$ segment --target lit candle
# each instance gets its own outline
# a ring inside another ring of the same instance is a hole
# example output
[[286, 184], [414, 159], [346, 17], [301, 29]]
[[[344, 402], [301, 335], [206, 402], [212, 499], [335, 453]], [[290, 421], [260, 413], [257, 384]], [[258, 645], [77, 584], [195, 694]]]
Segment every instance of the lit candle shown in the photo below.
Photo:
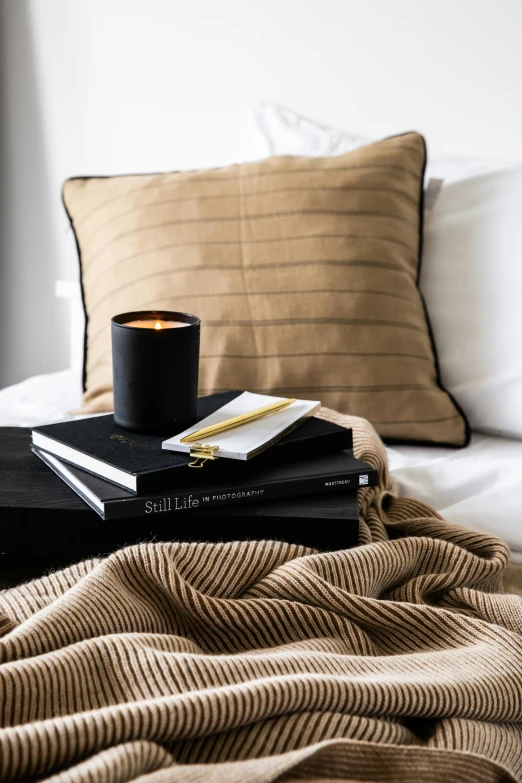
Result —
[[126, 322], [124, 325], [127, 327], [153, 329], [157, 330], [184, 327], [189, 326], [189, 324], [183, 322], [171, 320], [138, 319]]
[[172, 435], [185, 429], [197, 420], [197, 402], [200, 330], [200, 320], [196, 316], [184, 313], [161, 311], [141, 312], [123, 313], [113, 317], [111, 325], [113, 369], [114, 409], [114, 423], [124, 429], [142, 433]]

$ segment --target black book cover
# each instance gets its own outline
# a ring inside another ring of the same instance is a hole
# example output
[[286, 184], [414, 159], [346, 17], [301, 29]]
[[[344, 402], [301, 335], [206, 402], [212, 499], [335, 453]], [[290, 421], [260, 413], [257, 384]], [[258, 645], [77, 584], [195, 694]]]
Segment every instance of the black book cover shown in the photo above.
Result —
[[[290, 462], [313, 456], [352, 448], [352, 431], [314, 417], [307, 419], [268, 449], [248, 462], [225, 459], [207, 463], [203, 469], [197, 470], [187, 467], [191, 459], [188, 455], [162, 449], [162, 442], [174, 433], [156, 436], [132, 433], [115, 425], [113, 415], [107, 414], [89, 418], [41, 426], [33, 429], [33, 442], [35, 446], [58, 456], [60, 460], [76, 465], [132, 492], [139, 494], [154, 492], [163, 488], [185, 487], [212, 484], [240, 474], [247, 480], [248, 476], [262, 466]], [[238, 390], [201, 397], [198, 401], [198, 420], [203, 419], [242, 393]], [[73, 451], [62, 453], [62, 445]], [[45, 436], [45, 446], [41, 441], [41, 436]], [[85, 456], [90, 461], [85, 464]]]
[[[65, 568], [75, 561], [104, 556], [124, 547], [147, 542], [203, 542], [218, 543], [232, 541], [276, 540], [310, 547], [323, 551], [347, 549], [358, 545], [359, 530], [357, 490], [342, 490], [332, 493], [280, 499], [268, 502], [212, 507], [201, 512], [191, 511], [176, 515], [176, 524], [172, 525], [172, 515], [159, 514], [112, 521], [109, 525], [85, 504], [85, 510], [73, 512], [58, 508], [38, 509], [36, 514], [18, 512], [12, 524], [4, 525], [2, 540], [3, 555], [0, 572], [0, 589], [38, 577], [52, 569]], [[49, 470], [49, 481], [62, 481]], [[63, 489], [76, 497], [75, 493], [65, 485]], [[3, 513], [2, 522], [7, 521], [10, 515]]]
[[173, 514], [181, 512], [199, 512], [218, 506], [270, 501], [283, 498], [319, 494], [377, 484], [377, 472], [369, 466], [355, 458], [351, 452], [344, 451], [287, 464], [265, 466], [244, 480], [243, 478], [202, 487], [179, 488], [139, 497], [76, 467], [63, 463], [55, 457], [33, 448], [36, 454], [92, 507], [106, 521], [138, 516], [150, 517], [160, 514]]
[[189, 518], [191, 525], [186, 527], [192, 540], [211, 541], [250, 540], [278, 540], [305, 545], [322, 550], [346, 549], [357, 546], [359, 533], [357, 490], [341, 490], [335, 492], [280, 498], [276, 500], [222, 507], [210, 507], [198, 513], [191, 513]]

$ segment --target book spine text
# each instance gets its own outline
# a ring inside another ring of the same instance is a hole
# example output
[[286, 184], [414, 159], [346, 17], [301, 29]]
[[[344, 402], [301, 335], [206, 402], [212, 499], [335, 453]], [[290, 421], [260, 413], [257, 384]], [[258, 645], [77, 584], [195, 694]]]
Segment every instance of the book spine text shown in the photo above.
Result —
[[341, 475], [334, 475], [277, 482], [263, 486], [247, 486], [242, 490], [226, 488], [209, 490], [205, 488], [196, 489], [188, 493], [165, 494], [146, 497], [139, 497], [105, 502], [105, 519], [113, 519], [162, 513], [172, 513], [194, 509], [200, 510], [210, 506], [252, 502], [347, 489], [355, 489], [361, 486], [376, 485], [377, 475], [373, 470]]

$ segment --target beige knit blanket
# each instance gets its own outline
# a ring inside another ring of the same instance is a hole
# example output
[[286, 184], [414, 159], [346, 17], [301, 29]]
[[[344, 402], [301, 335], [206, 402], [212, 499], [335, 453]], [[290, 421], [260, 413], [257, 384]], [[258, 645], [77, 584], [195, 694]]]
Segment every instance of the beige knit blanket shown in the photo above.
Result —
[[509, 555], [501, 540], [445, 523], [432, 509], [417, 501], [397, 497], [389, 480], [383, 446], [368, 423], [324, 411], [322, 416], [354, 427], [356, 455], [380, 469], [380, 486], [360, 491], [361, 548], [325, 553], [278, 542], [211, 544], [158, 543], [131, 547], [104, 559], [88, 561], [0, 594], [0, 780], [44, 780], [56, 783], [191, 782], [264, 783], [270, 781], [322, 780], [473, 783], [522, 780], [522, 598], [502, 593], [502, 573]]

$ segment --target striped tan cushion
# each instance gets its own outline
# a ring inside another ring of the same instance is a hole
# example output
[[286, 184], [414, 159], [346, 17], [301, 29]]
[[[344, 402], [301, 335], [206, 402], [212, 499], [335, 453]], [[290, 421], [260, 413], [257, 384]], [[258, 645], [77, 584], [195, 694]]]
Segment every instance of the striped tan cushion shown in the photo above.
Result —
[[468, 437], [465, 419], [439, 381], [433, 345], [417, 283], [419, 264], [425, 146], [422, 136], [411, 133], [381, 141], [336, 158], [281, 157], [209, 171], [100, 178], [73, 178], [64, 185], [64, 199], [76, 236], [81, 257], [83, 290], [87, 319], [84, 403], [88, 410], [109, 410], [112, 404], [110, 318], [120, 312], [155, 308], [188, 311], [202, 317], [200, 394], [233, 388], [318, 399], [331, 408], [370, 419], [384, 438], [463, 445]]

